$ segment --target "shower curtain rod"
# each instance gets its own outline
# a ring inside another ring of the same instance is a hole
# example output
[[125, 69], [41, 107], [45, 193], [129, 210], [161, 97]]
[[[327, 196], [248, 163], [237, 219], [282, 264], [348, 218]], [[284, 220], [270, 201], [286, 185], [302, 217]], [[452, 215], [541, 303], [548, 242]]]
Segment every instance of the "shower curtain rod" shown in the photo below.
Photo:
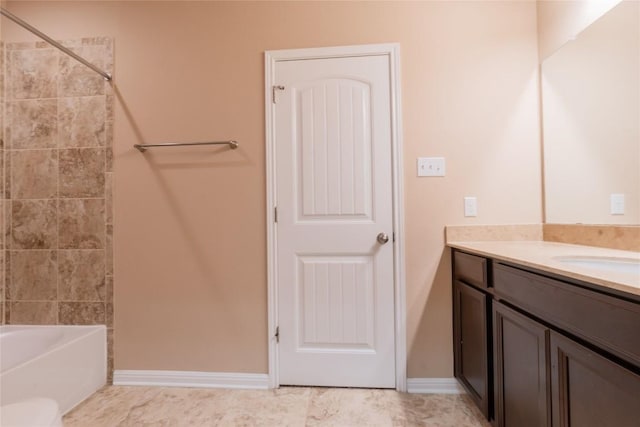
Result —
[[108, 73], [102, 70], [75, 53], [32, 26], [0, 6], [0, 15], [3, 15], [9, 19], [55, 47], [91, 69], [102, 76], [105, 80], [110, 81], [112, 80], [112, 76]]

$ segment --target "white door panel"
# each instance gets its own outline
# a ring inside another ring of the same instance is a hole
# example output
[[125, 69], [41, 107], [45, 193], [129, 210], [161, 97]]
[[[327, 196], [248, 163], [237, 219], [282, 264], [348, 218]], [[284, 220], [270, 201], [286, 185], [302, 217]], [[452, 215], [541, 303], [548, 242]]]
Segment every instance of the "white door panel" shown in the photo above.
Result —
[[375, 387], [395, 387], [393, 241], [383, 245], [375, 240], [378, 233], [393, 234], [389, 56], [362, 56], [277, 62], [274, 81], [286, 88], [278, 96], [275, 108], [276, 179], [278, 215], [277, 231], [279, 354], [280, 384]]
[[317, 81], [305, 88], [298, 89], [294, 88], [293, 99], [296, 116], [298, 120], [297, 134], [300, 166], [299, 219], [356, 217], [370, 219], [372, 210], [371, 203], [371, 151], [369, 99], [370, 86], [357, 80], [341, 79], [325, 79]]
[[298, 323], [298, 350], [327, 351], [374, 350], [374, 331], [368, 326], [373, 324], [374, 300], [373, 290], [368, 285], [372, 282], [373, 269], [371, 258], [366, 256], [333, 257], [329, 256], [300, 256], [298, 260], [297, 305], [300, 309], [300, 313], [297, 317]]

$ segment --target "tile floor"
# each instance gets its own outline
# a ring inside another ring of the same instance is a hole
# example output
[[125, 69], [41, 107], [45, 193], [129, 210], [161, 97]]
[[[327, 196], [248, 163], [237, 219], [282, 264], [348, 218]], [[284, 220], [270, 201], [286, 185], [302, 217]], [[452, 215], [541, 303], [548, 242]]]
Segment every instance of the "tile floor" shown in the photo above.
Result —
[[173, 427], [186, 426], [340, 426], [348, 427], [371, 426], [490, 427], [466, 395], [423, 395], [398, 393], [392, 390], [311, 388], [285, 387], [275, 390], [233, 390], [147, 387], [106, 386], [64, 417], [64, 427], [161, 426]]

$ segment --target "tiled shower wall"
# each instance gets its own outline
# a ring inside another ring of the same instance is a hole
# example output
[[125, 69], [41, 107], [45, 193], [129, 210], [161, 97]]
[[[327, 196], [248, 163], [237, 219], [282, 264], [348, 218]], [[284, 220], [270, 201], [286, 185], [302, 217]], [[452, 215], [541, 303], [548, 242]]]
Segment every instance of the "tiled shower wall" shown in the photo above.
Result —
[[[5, 88], [5, 53], [4, 42], [0, 40], [0, 230], [6, 230], [5, 225], [5, 208], [6, 204], [5, 179], [4, 156], [4, 122]], [[5, 258], [5, 232], [0, 232], [0, 325], [5, 324]]]
[[[5, 227], [3, 252], [5, 269], [3, 322], [10, 324], [106, 324], [108, 328], [110, 362], [113, 332], [112, 197], [112, 153], [113, 99], [111, 87], [102, 77], [72, 58], [43, 42], [30, 43], [7, 43], [4, 47], [4, 163], [3, 196]], [[99, 67], [111, 72], [113, 54], [112, 41], [106, 37], [61, 42]]]

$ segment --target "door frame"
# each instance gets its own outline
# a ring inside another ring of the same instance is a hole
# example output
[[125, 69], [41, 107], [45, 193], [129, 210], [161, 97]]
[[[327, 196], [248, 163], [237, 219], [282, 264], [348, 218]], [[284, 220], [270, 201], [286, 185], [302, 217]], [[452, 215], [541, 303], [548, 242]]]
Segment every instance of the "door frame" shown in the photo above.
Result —
[[275, 119], [272, 87], [275, 85], [275, 68], [277, 63], [281, 61], [366, 56], [388, 56], [390, 67], [391, 146], [393, 209], [393, 227], [395, 235], [394, 254], [394, 275], [395, 359], [396, 390], [403, 392], [407, 390], [406, 371], [407, 352], [406, 337], [406, 302], [405, 279], [403, 177], [402, 138], [400, 84], [400, 43], [377, 44], [300, 49], [275, 50], [265, 51], [265, 103], [266, 135], [266, 189], [267, 253], [268, 317], [268, 380], [269, 388], [279, 388], [278, 348], [275, 334], [278, 323], [277, 226], [275, 219], [275, 211], [277, 196], [276, 173]]

